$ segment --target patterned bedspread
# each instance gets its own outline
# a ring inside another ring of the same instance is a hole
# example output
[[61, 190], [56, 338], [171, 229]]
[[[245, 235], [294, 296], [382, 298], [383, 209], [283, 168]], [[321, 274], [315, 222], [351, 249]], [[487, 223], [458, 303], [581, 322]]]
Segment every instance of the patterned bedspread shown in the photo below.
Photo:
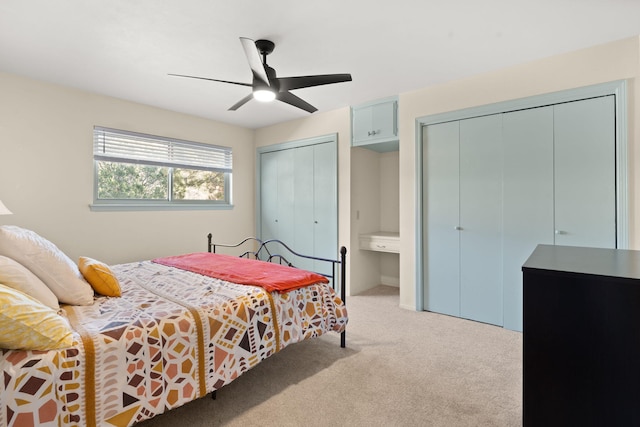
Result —
[[287, 345], [331, 331], [342, 332], [347, 322], [346, 309], [339, 298], [327, 284], [318, 284], [281, 294], [270, 294], [258, 287], [240, 285], [145, 261], [112, 266], [122, 284], [122, 298], [99, 297], [93, 306], [64, 306], [65, 311], [75, 331], [73, 348], [47, 352], [0, 350], [0, 365], [3, 375], [0, 391], [0, 426], [128, 426], [189, 402], [225, 385]]

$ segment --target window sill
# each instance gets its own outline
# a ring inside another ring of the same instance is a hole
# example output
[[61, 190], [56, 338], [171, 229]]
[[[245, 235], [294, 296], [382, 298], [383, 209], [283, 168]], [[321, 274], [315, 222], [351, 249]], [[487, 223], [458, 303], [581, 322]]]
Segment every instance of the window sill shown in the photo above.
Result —
[[185, 211], [208, 210], [230, 210], [234, 208], [232, 204], [213, 204], [191, 203], [169, 204], [157, 203], [153, 204], [147, 203], [143, 204], [127, 203], [111, 203], [107, 204], [96, 203], [88, 205], [92, 212], [104, 212], [127, 211]]

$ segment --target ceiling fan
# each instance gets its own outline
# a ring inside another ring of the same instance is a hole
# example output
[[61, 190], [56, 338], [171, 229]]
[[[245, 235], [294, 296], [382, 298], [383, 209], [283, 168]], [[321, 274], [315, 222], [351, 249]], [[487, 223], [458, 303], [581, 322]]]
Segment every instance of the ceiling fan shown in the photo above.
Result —
[[253, 98], [263, 102], [267, 102], [276, 99], [311, 113], [318, 111], [315, 107], [290, 92], [291, 90], [336, 83], [351, 81], [351, 74], [334, 74], [286, 77], [277, 77], [275, 69], [267, 65], [266, 56], [273, 52], [275, 45], [271, 40], [260, 40], [254, 41], [248, 38], [241, 37], [240, 39], [253, 74], [253, 80], [252, 84], [246, 83], [229, 81], [210, 78], [176, 74], [168, 74], [172, 76], [185, 77], [252, 87], [252, 93], [245, 97], [229, 108], [230, 112], [236, 110]]

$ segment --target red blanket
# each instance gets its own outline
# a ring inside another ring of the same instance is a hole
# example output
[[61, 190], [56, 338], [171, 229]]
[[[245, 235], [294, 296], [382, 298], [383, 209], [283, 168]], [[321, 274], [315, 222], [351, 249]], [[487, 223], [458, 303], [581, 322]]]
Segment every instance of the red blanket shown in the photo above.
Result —
[[259, 286], [270, 292], [276, 291], [285, 292], [320, 282], [327, 283], [328, 279], [321, 275], [308, 271], [273, 263], [227, 255], [202, 252], [154, 259], [151, 261], [164, 265], [189, 271], [239, 284]]

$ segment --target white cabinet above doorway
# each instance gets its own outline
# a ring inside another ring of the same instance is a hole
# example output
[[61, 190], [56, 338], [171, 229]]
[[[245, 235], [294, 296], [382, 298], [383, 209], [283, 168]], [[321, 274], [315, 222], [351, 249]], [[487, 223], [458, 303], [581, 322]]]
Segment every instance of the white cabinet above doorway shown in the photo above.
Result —
[[398, 102], [397, 97], [393, 97], [362, 104], [351, 108], [352, 128], [352, 146], [365, 148], [380, 152], [397, 151], [399, 146], [397, 112], [398, 114]]

